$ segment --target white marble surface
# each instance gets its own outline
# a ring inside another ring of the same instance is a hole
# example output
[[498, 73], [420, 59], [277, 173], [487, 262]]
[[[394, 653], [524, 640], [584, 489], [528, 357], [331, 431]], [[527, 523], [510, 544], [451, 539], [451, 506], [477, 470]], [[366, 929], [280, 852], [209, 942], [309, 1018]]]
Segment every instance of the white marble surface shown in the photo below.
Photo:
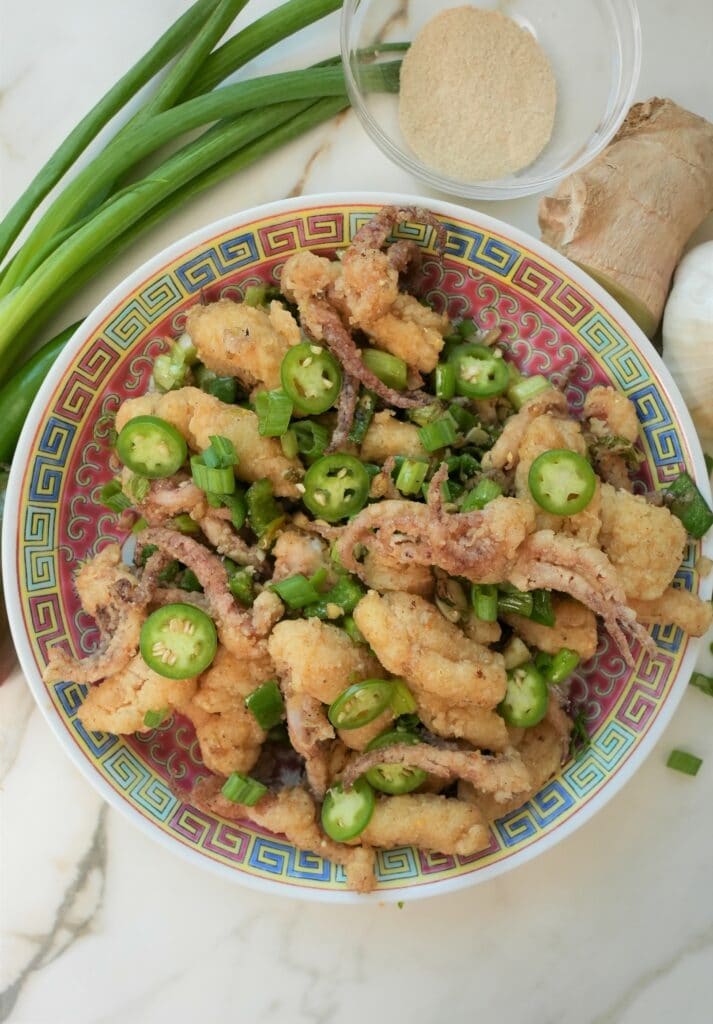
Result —
[[[1, 986], [0, 1019], [22, 1024], [107, 1024], [218, 1021], [355, 1024], [365, 1019], [424, 1023], [493, 1020], [506, 1024], [648, 1024], [678, 1020], [687, 1024], [708, 1024], [713, 1004], [713, 817], [713, 702], [695, 690], [688, 693], [661, 741], [637, 775], [599, 815], [552, 851], [502, 878], [459, 894], [404, 906], [327, 907], [256, 895], [191, 867], [162, 850], [106, 806], [65, 758], [36, 709], [19, 672], [0, 688], [2, 827], [0, 871]], [[4, 209], [87, 107], [185, 5], [181, 0], [72, 0], [18, 4], [3, 0], [0, 9], [0, 166]], [[132, 268], [173, 239], [231, 210], [298, 192], [353, 188], [419, 190], [419, 185], [381, 158], [349, 113], [200, 199], [152, 233], [84, 291], [48, 333], [85, 312]], [[709, 0], [640, 0], [645, 55], [638, 96], [666, 95], [713, 119], [713, 8]], [[292, 46], [261, 58], [259, 68], [281, 68], [337, 50], [337, 20], [333, 18], [302, 35], [303, 51]], [[536, 199], [481, 206], [520, 227], [534, 231]], [[688, 748], [706, 760], [695, 781], [666, 769], [664, 761], [672, 747]], [[272, 4], [253, 0], [246, 11], [252, 16]], [[701, 234], [713, 236], [711, 222]]]

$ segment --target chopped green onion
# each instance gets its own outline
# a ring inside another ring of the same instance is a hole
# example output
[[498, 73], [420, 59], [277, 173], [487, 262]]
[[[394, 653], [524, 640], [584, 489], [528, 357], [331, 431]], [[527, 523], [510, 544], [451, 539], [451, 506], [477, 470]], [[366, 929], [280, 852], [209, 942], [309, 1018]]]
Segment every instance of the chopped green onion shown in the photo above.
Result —
[[288, 428], [293, 411], [293, 402], [281, 388], [259, 392], [255, 397], [255, 408], [258, 418], [258, 429], [261, 436], [274, 437], [282, 436]]
[[185, 535], [197, 535], [200, 531], [199, 524], [187, 513], [180, 513], [171, 520], [171, 528]]
[[245, 698], [245, 705], [255, 718], [258, 724], [266, 732], [279, 723], [283, 717], [285, 710], [283, 698], [276, 679], [271, 679], [262, 684]]
[[143, 722], [145, 727], [152, 729], [158, 728], [169, 715], [169, 707], [165, 707], [159, 710], [149, 710], [145, 713]]
[[531, 377], [524, 377], [509, 386], [506, 393], [507, 397], [517, 412], [520, 410], [524, 403], [538, 394], [552, 387], [551, 383], [543, 375], [535, 375]]
[[136, 502], [140, 502], [145, 499], [149, 492], [150, 483], [148, 478], [137, 474], [132, 474], [125, 483], [125, 488], [128, 493]]
[[146, 544], [141, 549], [137, 561], [139, 566], [144, 567], [151, 555], [158, 551], [158, 547], [153, 544]]
[[469, 493], [465, 497], [460, 509], [461, 513], [466, 513], [478, 510], [482, 510], [489, 502], [502, 495], [503, 491], [502, 487], [495, 481], [484, 476]]
[[549, 590], [538, 589], [532, 591], [533, 601], [533, 609], [530, 618], [536, 623], [550, 627], [555, 625], [556, 619]]
[[424, 448], [429, 452], [434, 452], [454, 443], [457, 435], [456, 427], [451, 417], [447, 415], [418, 429], [419, 438]]
[[207, 493], [220, 494], [229, 494], [235, 491], [235, 476], [232, 467], [210, 467], [204, 464], [203, 456], [192, 456], [190, 462], [193, 481], [200, 489]]
[[299, 453], [310, 461], [315, 460], [323, 455], [329, 442], [329, 431], [323, 425], [308, 419], [293, 422], [291, 429], [295, 434]]
[[179, 561], [174, 559], [168, 562], [158, 575], [158, 581], [162, 583], [170, 583], [174, 581], [178, 575], [181, 567]]
[[287, 727], [284, 722], [281, 722], [268, 731], [267, 740], [269, 742], [284, 745], [289, 745], [290, 743], [289, 733]]
[[349, 440], [355, 444], [361, 444], [363, 441], [373, 417], [376, 405], [376, 397], [370, 390], [362, 389], [358, 399], [349, 436]]
[[245, 569], [241, 569], [232, 560], [225, 558], [224, 563], [228, 578], [228, 586], [232, 595], [244, 605], [249, 607], [253, 604], [254, 598], [254, 582], [252, 574]]
[[538, 651], [534, 658], [534, 663], [537, 668], [545, 678], [548, 678], [551, 667], [552, 666], [553, 656], [546, 652]]
[[267, 787], [257, 780], [238, 772], [234, 772], [228, 777], [221, 790], [222, 795], [231, 802], [248, 806], [254, 806], [267, 791]]
[[407, 410], [406, 416], [409, 421], [420, 427], [425, 426], [433, 421], [442, 417], [446, 411], [442, 402], [435, 401], [426, 405], [420, 406]]
[[244, 492], [236, 487], [235, 492], [231, 494], [221, 493], [222, 494], [205, 493], [209, 504], [213, 507], [219, 507], [223, 506], [229, 508], [231, 516], [231, 522], [236, 530], [240, 530], [243, 526], [245, 522], [247, 513], [247, 506]]
[[297, 457], [299, 452], [297, 437], [296, 433], [293, 428], [288, 428], [280, 437], [280, 442], [283, 453], [287, 459], [293, 459]]
[[395, 483], [399, 491], [406, 496], [418, 493], [424, 482], [429, 466], [428, 462], [421, 460], [410, 459], [406, 458], [399, 468]]
[[114, 479], [103, 486], [99, 492], [99, 501], [104, 505], [114, 512], [119, 513], [131, 507], [131, 500], [123, 493], [121, 481]]
[[664, 490], [664, 497], [672, 514], [679, 518], [689, 535], [696, 539], [701, 539], [713, 524], [713, 512], [693, 480], [688, 473], [684, 472]]
[[362, 349], [362, 359], [365, 366], [380, 380], [388, 387], [397, 390], [405, 390], [407, 386], [408, 368], [405, 361], [387, 352], [372, 348]]
[[449, 416], [453, 419], [460, 432], [466, 434], [477, 424], [477, 418], [464, 406], [454, 402], [449, 406], [448, 411]]
[[318, 596], [318, 601], [304, 608], [304, 616], [309, 617], [317, 617], [321, 619], [329, 619], [351, 614], [365, 593], [364, 589], [358, 581], [349, 575], [342, 575], [331, 589], [325, 593]]
[[705, 694], [713, 697], [713, 677], [700, 672], [694, 672], [691, 677], [689, 684], [699, 689]]
[[232, 468], [237, 465], [239, 460], [232, 441], [227, 437], [216, 435], [209, 435], [210, 447], [202, 453], [205, 464], [211, 468]]
[[498, 607], [498, 614], [513, 613], [531, 618], [534, 604], [533, 596], [532, 592], [522, 592], [515, 587], [509, 584], [501, 584], [498, 589], [498, 595], [497, 599]]
[[188, 335], [184, 335], [169, 347], [169, 351], [156, 357], [153, 368], [152, 375], [153, 381], [159, 390], [164, 392], [183, 387], [187, 382], [189, 369], [197, 360], [197, 351]]
[[203, 588], [194, 572], [187, 567], [182, 573], [178, 582], [178, 586], [183, 590], [187, 592], [202, 592]]
[[277, 593], [281, 599], [289, 608], [294, 610], [303, 608], [318, 601], [320, 596], [314, 585], [302, 574], [297, 574], [276, 583], [271, 584], [270, 589]]
[[200, 364], [194, 371], [197, 384], [200, 389], [227, 404], [234, 404], [238, 395], [237, 380], [230, 376], [220, 376]]
[[455, 328], [460, 338], [468, 339], [478, 333], [478, 328], [473, 319], [465, 319], [457, 324]]
[[666, 762], [666, 766], [690, 776], [696, 776], [703, 762], [701, 758], [681, 750], [675, 749], [670, 754]]
[[561, 684], [566, 681], [576, 668], [580, 661], [580, 656], [573, 650], [566, 648], [561, 648], [553, 657], [551, 663], [546, 672], [546, 676], [547, 682], [553, 685]]
[[713, 456], [709, 455], [708, 453], [704, 453], [705, 466], [707, 471], [709, 474], [713, 473]]
[[268, 285], [264, 284], [258, 286], [252, 285], [247, 287], [244, 294], [243, 299], [244, 304], [252, 307], [267, 306]]
[[452, 364], [446, 363], [441, 363], [436, 366], [434, 377], [434, 387], [435, 393], [438, 398], [447, 400], [451, 399], [455, 396], [456, 386], [456, 373], [455, 368]]
[[272, 484], [269, 479], [265, 478], [253, 483], [246, 492], [247, 516], [250, 527], [260, 540], [267, 538], [273, 539], [277, 524], [281, 524], [284, 520], [284, 511], [274, 497]]
[[403, 715], [416, 713], [417, 709], [417, 703], [411, 691], [404, 680], [396, 678], [392, 680], [392, 690], [390, 700], [390, 708], [396, 717]]
[[132, 525], [132, 533], [138, 533], [147, 528], [148, 524], [147, 520], [143, 517], [141, 517]]
[[497, 620], [498, 606], [498, 595], [496, 585], [486, 584], [472, 584], [470, 597], [471, 599], [471, 605], [477, 618], [482, 621], [493, 622]]
[[342, 621], [342, 627], [353, 642], [359, 644], [366, 644], [367, 642], [363, 635], [357, 626], [353, 616], [347, 614]]
[[569, 753], [572, 758], [579, 749], [580, 752], [590, 746], [591, 742], [591, 738], [586, 725], [586, 719], [584, 711], [580, 711], [572, 718], [573, 727], [571, 736]]

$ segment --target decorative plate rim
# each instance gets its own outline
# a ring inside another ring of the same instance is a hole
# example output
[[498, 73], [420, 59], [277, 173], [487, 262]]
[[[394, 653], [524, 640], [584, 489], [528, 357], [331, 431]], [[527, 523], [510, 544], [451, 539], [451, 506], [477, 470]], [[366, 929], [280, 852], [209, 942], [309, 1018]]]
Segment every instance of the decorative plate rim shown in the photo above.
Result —
[[[425, 206], [440, 215], [465, 221], [473, 226], [498, 234], [538, 255], [564, 273], [602, 306], [649, 364], [655, 376], [667, 392], [700, 487], [710, 499], [710, 488], [701, 446], [688, 411], [676, 385], [658, 353], [629, 316], [608, 293], [577, 266], [536, 238], [485, 213], [442, 200], [399, 193], [350, 191], [322, 193], [279, 200], [230, 214], [194, 231], [172, 243], [126, 276], [89, 314], [43, 384], [33, 404], [19, 440], [8, 483], [2, 538], [3, 582], [9, 622], [20, 664], [33, 696], [63, 750], [103, 798], [151, 838], [188, 861], [258, 891], [274, 895], [283, 894], [310, 901], [350, 903], [391, 902], [404, 898], [419, 899], [456, 891], [486, 881], [543, 853], [579, 828], [620, 791], [651, 752], [671, 718], [685, 690], [702, 641], [690, 637], [668, 694], [641, 742], [604, 786], [580, 804], [576, 813], [532, 843], [480, 869], [451, 877], [359, 894], [341, 889], [319, 889], [263, 878], [234, 869], [188, 847], [160, 829], [125, 800], [107, 782], [77, 746], [69, 741], [64, 723], [60, 721], [39, 674], [22, 619], [16, 558], [19, 505], [29, 451], [57, 381], [63, 376], [93, 332], [129, 292], [172, 260], [223, 232], [244, 226], [262, 218], [325, 206], [377, 206], [385, 204]], [[711, 576], [699, 586], [700, 597], [710, 597], [713, 585]], [[713, 556], [713, 538], [709, 537], [701, 550]]]

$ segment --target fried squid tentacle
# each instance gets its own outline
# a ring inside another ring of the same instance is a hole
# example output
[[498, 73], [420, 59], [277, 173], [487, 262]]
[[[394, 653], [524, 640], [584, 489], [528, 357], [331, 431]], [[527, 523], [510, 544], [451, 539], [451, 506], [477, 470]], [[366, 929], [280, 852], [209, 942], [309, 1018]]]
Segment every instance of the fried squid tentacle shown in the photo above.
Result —
[[337, 423], [329, 445], [326, 450], [328, 454], [335, 451], [348, 442], [356, 410], [359, 392], [359, 380], [345, 373], [340, 393], [337, 412]]

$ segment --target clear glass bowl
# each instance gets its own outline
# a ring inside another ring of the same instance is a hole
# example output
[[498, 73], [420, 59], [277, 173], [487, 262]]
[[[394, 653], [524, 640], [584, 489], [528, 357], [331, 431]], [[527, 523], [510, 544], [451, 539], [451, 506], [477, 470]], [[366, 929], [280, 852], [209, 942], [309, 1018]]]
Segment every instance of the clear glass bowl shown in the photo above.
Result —
[[368, 91], [364, 71], [376, 61], [394, 60], [393, 51], [373, 55], [372, 48], [386, 42], [411, 41], [426, 22], [442, 10], [462, 6], [458, 1], [410, 0], [344, 0], [341, 24], [341, 50], [348, 91], [353, 105], [368, 134], [393, 161], [435, 189], [453, 195], [478, 199], [508, 199], [550, 189], [561, 179], [587, 163], [604, 148], [619, 127], [631, 103], [639, 76], [641, 52], [640, 24], [635, 0], [482, 0], [473, 6], [500, 10], [534, 35], [549, 57], [557, 82], [557, 107], [552, 138], [533, 164], [507, 177], [488, 181], [460, 181], [441, 174], [418, 159], [404, 140], [399, 125], [397, 95]]

